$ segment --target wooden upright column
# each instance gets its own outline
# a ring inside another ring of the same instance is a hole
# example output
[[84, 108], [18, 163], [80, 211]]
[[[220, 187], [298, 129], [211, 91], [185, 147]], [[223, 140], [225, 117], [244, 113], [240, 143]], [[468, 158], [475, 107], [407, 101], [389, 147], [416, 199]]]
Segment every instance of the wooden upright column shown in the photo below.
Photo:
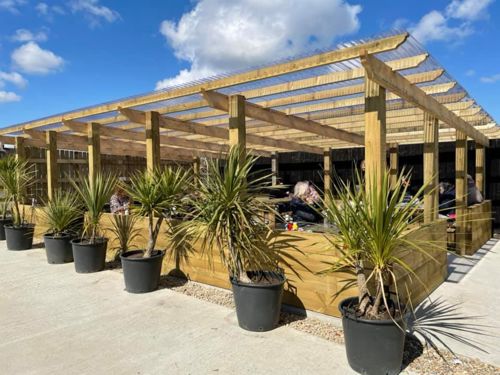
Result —
[[146, 140], [146, 162], [148, 171], [152, 172], [159, 167], [160, 163], [160, 142], [159, 125], [160, 113], [152, 111], [148, 111], [146, 114], [145, 132]]
[[392, 143], [389, 147], [389, 163], [390, 163], [389, 167], [390, 169], [389, 173], [390, 177], [390, 183], [391, 189], [396, 185], [399, 171], [399, 162], [398, 157], [399, 147], [397, 143]]
[[272, 186], [276, 186], [278, 182], [279, 172], [279, 157], [277, 152], [272, 152], [271, 157], [271, 164], [272, 182]]
[[366, 77], [365, 80], [365, 113], [364, 117], [365, 121], [365, 175], [366, 187], [369, 188], [370, 184], [375, 183], [374, 187], [381, 186], [383, 175], [386, 171], [386, 93], [385, 88], [381, 87], [375, 82]]
[[424, 140], [423, 138], [424, 146], [423, 165], [424, 185], [426, 185], [424, 192], [424, 223], [429, 223], [437, 219], [438, 215], [439, 199], [438, 191], [439, 175], [439, 120], [433, 116], [425, 112], [424, 113]]
[[49, 200], [52, 200], [58, 185], [58, 181], [59, 173], [57, 161], [57, 134], [54, 130], [45, 132], [46, 136], [46, 154], [47, 176], [47, 192]]
[[332, 186], [332, 165], [331, 150], [330, 148], [326, 148], [323, 153], [324, 165], [324, 192], [326, 198], [330, 195]]
[[88, 155], [89, 175], [89, 179], [92, 183], [99, 172], [100, 174], [101, 166], [100, 141], [100, 124], [92, 122], [87, 124], [88, 134]]
[[229, 97], [229, 142], [230, 146], [239, 146], [243, 156], [245, 155], [246, 149], [246, 134], [245, 111], [245, 97], [241, 95], [233, 95]]
[[25, 159], [26, 157], [26, 152], [24, 144], [24, 138], [22, 137], [15, 137], [15, 151], [16, 159]]
[[475, 178], [476, 186], [484, 197], [486, 190], [485, 179], [485, 169], [486, 165], [485, 160], [485, 156], [486, 150], [484, 146], [476, 142], [475, 166]]
[[465, 255], [466, 243], [466, 219], [467, 197], [467, 135], [457, 129], [456, 134], [456, 188], [456, 247], [461, 255]]

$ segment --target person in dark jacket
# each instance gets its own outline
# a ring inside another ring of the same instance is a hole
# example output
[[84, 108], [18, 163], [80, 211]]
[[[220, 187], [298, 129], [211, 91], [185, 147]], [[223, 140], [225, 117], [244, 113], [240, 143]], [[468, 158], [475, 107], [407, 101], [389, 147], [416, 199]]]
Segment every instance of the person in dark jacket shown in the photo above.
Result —
[[452, 184], [445, 182], [440, 182], [439, 187], [439, 206], [440, 214], [447, 216], [455, 212], [455, 188]]
[[307, 181], [300, 181], [295, 186], [293, 195], [290, 203], [290, 207], [292, 211], [292, 217], [295, 222], [306, 222], [315, 223], [321, 220], [321, 217], [315, 209], [313, 205], [317, 204], [320, 198], [319, 195], [311, 184]]

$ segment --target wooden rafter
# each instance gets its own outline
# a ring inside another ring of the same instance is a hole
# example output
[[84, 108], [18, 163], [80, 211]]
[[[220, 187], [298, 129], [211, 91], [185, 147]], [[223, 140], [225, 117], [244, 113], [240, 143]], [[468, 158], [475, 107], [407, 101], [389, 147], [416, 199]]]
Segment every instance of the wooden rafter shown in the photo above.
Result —
[[415, 104], [415, 105], [431, 114], [448, 125], [460, 131], [477, 142], [485, 146], [489, 146], [489, 141], [487, 137], [452, 112], [447, 109], [433, 98], [427, 95], [419, 88], [411, 83], [402, 76], [394, 71], [380, 60], [373, 56], [366, 53], [361, 57], [361, 61], [365, 69], [368, 78], [373, 80], [402, 98]]

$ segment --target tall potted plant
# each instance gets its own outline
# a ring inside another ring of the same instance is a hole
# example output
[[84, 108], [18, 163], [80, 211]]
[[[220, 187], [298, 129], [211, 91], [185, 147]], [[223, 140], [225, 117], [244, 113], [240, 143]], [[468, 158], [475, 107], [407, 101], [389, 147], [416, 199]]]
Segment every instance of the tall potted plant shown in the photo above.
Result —
[[273, 329], [278, 323], [285, 279], [284, 273], [278, 267], [279, 262], [284, 260], [280, 253], [273, 245], [273, 233], [259, 215], [273, 209], [257, 197], [268, 187], [269, 176], [258, 176], [250, 172], [257, 158], [244, 155], [239, 147], [232, 147], [223, 166], [216, 160], [208, 161], [208, 175], [197, 183], [198, 189], [192, 200], [191, 220], [186, 221], [184, 225], [190, 228], [187, 232], [196, 241], [201, 241], [203, 252], [211, 259], [213, 250], [217, 252], [223, 264], [227, 267], [233, 292], [239, 326], [245, 330], [256, 331], [267, 331]]
[[12, 204], [12, 225], [4, 225], [8, 250], [24, 250], [31, 249], [33, 241], [34, 228], [34, 224], [27, 222], [25, 212], [24, 206], [20, 207], [25, 202], [27, 189], [34, 183], [35, 171], [34, 166], [23, 160], [16, 158], [13, 154], [2, 159], [0, 170], [0, 183], [4, 188], [8, 197], [10, 197]]
[[[437, 244], [423, 242], [411, 239], [411, 233], [420, 227], [415, 222], [420, 219], [419, 208], [419, 199], [426, 186], [422, 187], [414, 196], [407, 195], [407, 175], [401, 174], [395, 185], [390, 185], [389, 173], [384, 173], [380, 182], [375, 179], [363, 182], [358, 173], [357, 182], [361, 189], [354, 190], [340, 180], [334, 190], [335, 195], [331, 195], [324, 200], [324, 207], [328, 220], [339, 229], [339, 241], [336, 247], [340, 255], [327, 272], [350, 272], [353, 276], [353, 281], [357, 288], [357, 297], [344, 299], [339, 306], [342, 318], [348, 362], [355, 371], [365, 374], [398, 374], [401, 368], [405, 338], [405, 330], [408, 316], [400, 298], [405, 290], [397, 290], [395, 269], [400, 268], [415, 276], [414, 272], [403, 258], [403, 248], [431, 257], [428, 250], [432, 248], [441, 249]], [[396, 292], [390, 292], [390, 285]], [[366, 190], [364, 184], [368, 184]]]
[[71, 241], [76, 273], [88, 273], [102, 271], [105, 265], [106, 254], [108, 239], [102, 236], [100, 220], [102, 216], [104, 207], [109, 201], [117, 182], [116, 176], [110, 175], [104, 175], [98, 172], [92, 180], [87, 177], [81, 178], [80, 181], [70, 180], [72, 185], [82, 200], [86, 212], [84, 222], [84, 227], [82, 237]]
[[158, 288], [164, 251], [156, 249], [156, 243], [163, 222], [168, 225], [175, 206], [178, 206], [181, 199], [191, 187], [189, 171], [180, 168], [168, 167], [164, 169], [158, 169], [152, 172], [146, 171], [137, 174], [131, 178], [129, 185], [123, 187], [133, 202], [138, 202], [138, 206], [132, 207], [133, 214], [147, 218], [148, 238], [146, 249], [125, 252], [121, 255], [126, 291], [133, 293], [143, 293], [152, 291]]
[[70, 191], [56, 190], [52, 199], [46, 201], [41, 211], [41, 218], [49, 228], [47, 233], [44, 236], [44, 240], [48, 264], [59, 264], [73, 262], [73, 256], [71, 240], [75, 237], [75, 228], [83, 213], [82, 206], [78, 196], [75, 191]]

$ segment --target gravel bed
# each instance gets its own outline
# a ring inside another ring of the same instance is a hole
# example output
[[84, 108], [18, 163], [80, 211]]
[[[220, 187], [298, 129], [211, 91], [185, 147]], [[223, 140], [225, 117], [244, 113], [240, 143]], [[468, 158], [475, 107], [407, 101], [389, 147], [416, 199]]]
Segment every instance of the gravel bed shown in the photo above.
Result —
[[[433, 350], [423, 346], [417, 338], [407, 337], [403, 362], [404, 374], [437, 375], [447, 375], [451, 374], [462, 375], [490, 375], [495, 374], [500, 375], [500, 368], [494, 366], [469, 357], [461, 356], [455, 356], [451, 353], [443, 350], [441, 354], [443, 359]], [[234, 304], [231, 292], [226, 290], [171, 276], [163, 276], [159, 288], [165, 288], [215, 304], [234, 309]], [[299, 331], [305, 332], [339, 344], [344, 344], [343, 333], [342, 329], [331, 323], [317, 318], [294, 314], [282, 311], [279, 323], [280, 326], [288, 326]]]

